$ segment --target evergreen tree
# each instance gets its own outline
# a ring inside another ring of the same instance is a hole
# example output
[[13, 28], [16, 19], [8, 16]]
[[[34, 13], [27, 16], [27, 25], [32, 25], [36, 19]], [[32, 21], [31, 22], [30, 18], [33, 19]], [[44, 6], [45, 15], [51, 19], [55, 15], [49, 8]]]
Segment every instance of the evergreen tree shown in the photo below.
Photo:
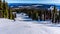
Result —
[[38, 20], [38, 13], [35, 9], [34, 12], [32, 14], [32, 19], [34, 20]]
[[57, 11], [56, 6], [54, 6], [54, 10], [51, 12], [53, 13], [52, 16], [52, 22], [55, 23], [56, 23], [56, 15]]
[[0, 0], [0, 17], [4, 17], [1, 15], [3, 15], [2, 10], [2, 0]]
[[6, 2], [4, 1], [6, 0], [3, 0], [3, 12], [4, 18], [8, 18], [8, 6]]

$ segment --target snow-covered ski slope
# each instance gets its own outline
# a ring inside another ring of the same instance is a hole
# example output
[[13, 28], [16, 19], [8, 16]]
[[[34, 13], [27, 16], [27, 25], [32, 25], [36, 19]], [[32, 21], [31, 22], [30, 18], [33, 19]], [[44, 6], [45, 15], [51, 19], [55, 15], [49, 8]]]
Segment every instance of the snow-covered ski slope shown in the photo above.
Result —
[[[46, 22], [48, 22], [50, 21], [43, 21], [42, 23], [37, 22], [39, 21], [32, 21], [32, 20], [28, 18], [29, 17], [24, 15], [26, 14], [17, 14], [17, 18], [15, 19], [16, 21], [11, 20], [2, 18], [0, 18], [0, 34], [60, 34], [60, 27], [56, 27], [56, 26], [49, 23], [47, 25]], [[45, 22], [44, 24], [43, 22], [44, 22]]]

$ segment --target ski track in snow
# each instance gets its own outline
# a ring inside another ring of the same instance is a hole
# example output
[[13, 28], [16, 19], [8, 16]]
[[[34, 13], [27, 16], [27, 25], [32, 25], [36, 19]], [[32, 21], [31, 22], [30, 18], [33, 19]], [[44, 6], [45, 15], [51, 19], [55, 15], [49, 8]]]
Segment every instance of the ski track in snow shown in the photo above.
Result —
[[[32, 19], [23, 19], [27, 17], [28, 18], [28, 16], [25, 16], [25, 14], [20, 13], [22, 14], [17, 14], [17, 18], [15, 19], [16, 21], [11, 20], [2, 18], [0, 18], [0, 34], [60, 34], [60, 27], [53, 27], [49, 26], [46, 24], [38, 24], [37, 21], [23, 21], [26, 20], [30, 20]], [[50, 23], [50, 25], [51, 25], [51, 24]]]

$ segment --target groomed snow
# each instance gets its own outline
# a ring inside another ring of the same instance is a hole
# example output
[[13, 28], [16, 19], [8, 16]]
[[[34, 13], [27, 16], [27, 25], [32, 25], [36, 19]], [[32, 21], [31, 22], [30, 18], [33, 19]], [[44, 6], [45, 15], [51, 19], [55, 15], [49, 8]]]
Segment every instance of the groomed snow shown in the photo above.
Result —
[[[46, 22], [48, 22], [48, 21], [42, 21], [42, 22], [45, 22], [45, 23], [41, 23], [37, 21], [29, 21], [33, 19], [25, 19], [28, 18], [28, 16], [26, 17], [25, 14], [17, 14], [18, 17], [15, 20], [17, 21], [14, 21], [14, 20], [9, 20], [9, 19], [0, 18], [0, 34], [60, 34], [60, 27], [56, 27], [49, 23], [47, 25]], [[28, 22], [27, 20], [29, 20]], [[26, 20], [26, 21], [25, 21]]]

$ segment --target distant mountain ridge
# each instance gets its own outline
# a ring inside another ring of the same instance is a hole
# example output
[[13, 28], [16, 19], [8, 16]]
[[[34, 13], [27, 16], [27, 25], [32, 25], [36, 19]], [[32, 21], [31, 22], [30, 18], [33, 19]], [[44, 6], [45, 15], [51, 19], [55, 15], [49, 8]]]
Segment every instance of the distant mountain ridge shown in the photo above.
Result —
[[[31, 3], [9, 3], [8, 5], [9, 5], [10, 8], [12, 5], [13, 7], [18, 7], [18, 6], [32, 6], [32, 5], [41, 5], [37, 7], [40, 7], [40, 8], [48, 8], [55, 5], [54, 4], [34, 4], [32, 3], [32, 4]], [[56, 7], [60, 9], [60, 5], [56, 5]], [[42, 6], [41, 6], [42, 5]]]

